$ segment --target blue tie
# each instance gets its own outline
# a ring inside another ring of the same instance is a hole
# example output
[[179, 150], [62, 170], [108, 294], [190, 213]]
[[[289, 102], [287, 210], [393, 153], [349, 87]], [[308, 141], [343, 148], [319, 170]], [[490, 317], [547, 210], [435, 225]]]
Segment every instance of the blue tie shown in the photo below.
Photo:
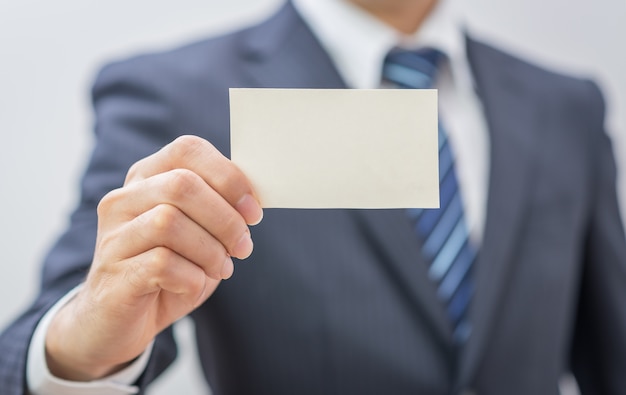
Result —
[[[454, 167], [454, 158], [443, 126], [440, 120], [438, 136], [439, 144], [440, 209], [409, 209], [409, 215], [413, 222], [416, 233], [423, 243], [422, 253], [429, 263], [429, 276], [437, 285], [438, 296], [444, 304], [454, 332], [455, 342], [464, 343], [470, 334], [471, 327], [468, 321], [467, 312], [473, 291], [472, 276], [472, 267], [476, 257], [476, 251], [470, 243], [468, 229], [463, 212], [463, 206], [458, 186], [458, 182]], [[387, 55], [383, 68], [383, 79], [401, 88], [423, 89], [432, 87], [438, 66], [445, 56], [435, 49], [423, 49], [418, 51], [394, 50]]]

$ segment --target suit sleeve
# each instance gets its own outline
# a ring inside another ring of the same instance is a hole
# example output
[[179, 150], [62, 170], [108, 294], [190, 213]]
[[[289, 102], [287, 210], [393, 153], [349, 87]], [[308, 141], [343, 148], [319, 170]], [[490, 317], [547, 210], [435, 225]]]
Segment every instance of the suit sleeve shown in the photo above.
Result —
[[593, 123], [589, 128], [595, 132], [591, 137], [592, 141], [591, 146], [595, 148], [595, 170], [593, 175], [595, 184], [588, 223], [580, 296], [572, 350], [571, 365], [582, 394], [623, 394], [626, 386], [626, 244], [616, 191], [616, 167], [610, 140], [603, 130], [604, 106], [600, 92], [595, 85], [590, 84], [593, 98], [588, 108], [595, 109]]
[[[128, 169], [134, 162], [154, 152], [174, 139], [175, 111], [168, 101], [162, 70], [140, 57], [129, 61], [108, 66], [99, 74], [93, 89], [93, 101], [95, 112], [95, 145], [81, 183], [81, 196], [78, 206], [72, 214], [66, 230], [47, 255], [42, 268], [40, 291], [32, 305], [0, 334], [0, 387], [4, 395], [20, 395], [26, 393], [26, 361], [30, 340], [39, 321], [52, 306], [85, 278], [92, 260], [96, 237], [97, 221], [96, 208], [102, 197], [111, 190], [122, 186]], [[167, 329], [157, 337], [150, 362], [138, 383], [142, 389], [168, 366], [175, 359], [176, 351], [171, 329]]]

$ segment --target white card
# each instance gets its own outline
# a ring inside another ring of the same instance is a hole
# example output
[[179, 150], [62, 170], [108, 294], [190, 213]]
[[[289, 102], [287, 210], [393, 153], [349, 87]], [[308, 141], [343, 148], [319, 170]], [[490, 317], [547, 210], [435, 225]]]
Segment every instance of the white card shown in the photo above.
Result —
[[345, 89], [230, 89], [231, 159], [248, 177], [254, 186], [264, 208], [439, 208], [437, 90], [389, 89], [363, 90]]

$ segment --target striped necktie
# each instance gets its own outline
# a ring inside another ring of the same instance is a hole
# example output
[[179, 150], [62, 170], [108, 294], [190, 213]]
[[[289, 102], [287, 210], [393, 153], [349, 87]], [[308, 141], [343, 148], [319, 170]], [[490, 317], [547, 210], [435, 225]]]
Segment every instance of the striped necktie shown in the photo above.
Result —
[[[465, 342], [472, 330], [468, 321], [467, 312], [473, 291], [472, 268], [476, 255], [474, 247], [470, 244], [468, 229], [464, 218], [463, 207], [454, 166], [454, 158], [443, 126], [440, 120], [438, 138], [439, 144], [440, 209], [409, 209], [409, 215], [413, 222], [416, 233], [423, 243], [422, 253], [429, 263], [429, 276], [437, 285], [437, 294], [444, 304], [454, 332], [455, 341], [460, 344]], [[384, 80], [402, 88], [423, 89], [432, 87], [439, 63], [443, 60], [444, 55], [435, 49], [423, 49], [418, 51], [394, 50], [387, 55], [383, 68], [383, 76]]]

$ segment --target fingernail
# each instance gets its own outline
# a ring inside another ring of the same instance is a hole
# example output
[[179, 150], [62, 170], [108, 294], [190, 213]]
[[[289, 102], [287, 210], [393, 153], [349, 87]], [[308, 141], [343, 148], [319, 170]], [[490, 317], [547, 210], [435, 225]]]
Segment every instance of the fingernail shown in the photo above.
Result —
[[233, 250], [233, 254], [232, 255], [240, 259], [244, 259], [248, 257], [252, 253], [253, 247], [253, 243], [249, 232], [246, 231], [236, 245]]
[[261, 222], [263, 215], [263, 211], [256, 199], [250, 194], [246, 194], [238, 201], [234, 208], [243, 216], [246, 221], [248, 225], [255, 225]]
[[231, 277], [234, 271], [234, 265], [232, 260], [230, 256], [227, 256], [225, 260], [221, 269], [221, 273], [220, 274], [222, 279], [227, 279]]

